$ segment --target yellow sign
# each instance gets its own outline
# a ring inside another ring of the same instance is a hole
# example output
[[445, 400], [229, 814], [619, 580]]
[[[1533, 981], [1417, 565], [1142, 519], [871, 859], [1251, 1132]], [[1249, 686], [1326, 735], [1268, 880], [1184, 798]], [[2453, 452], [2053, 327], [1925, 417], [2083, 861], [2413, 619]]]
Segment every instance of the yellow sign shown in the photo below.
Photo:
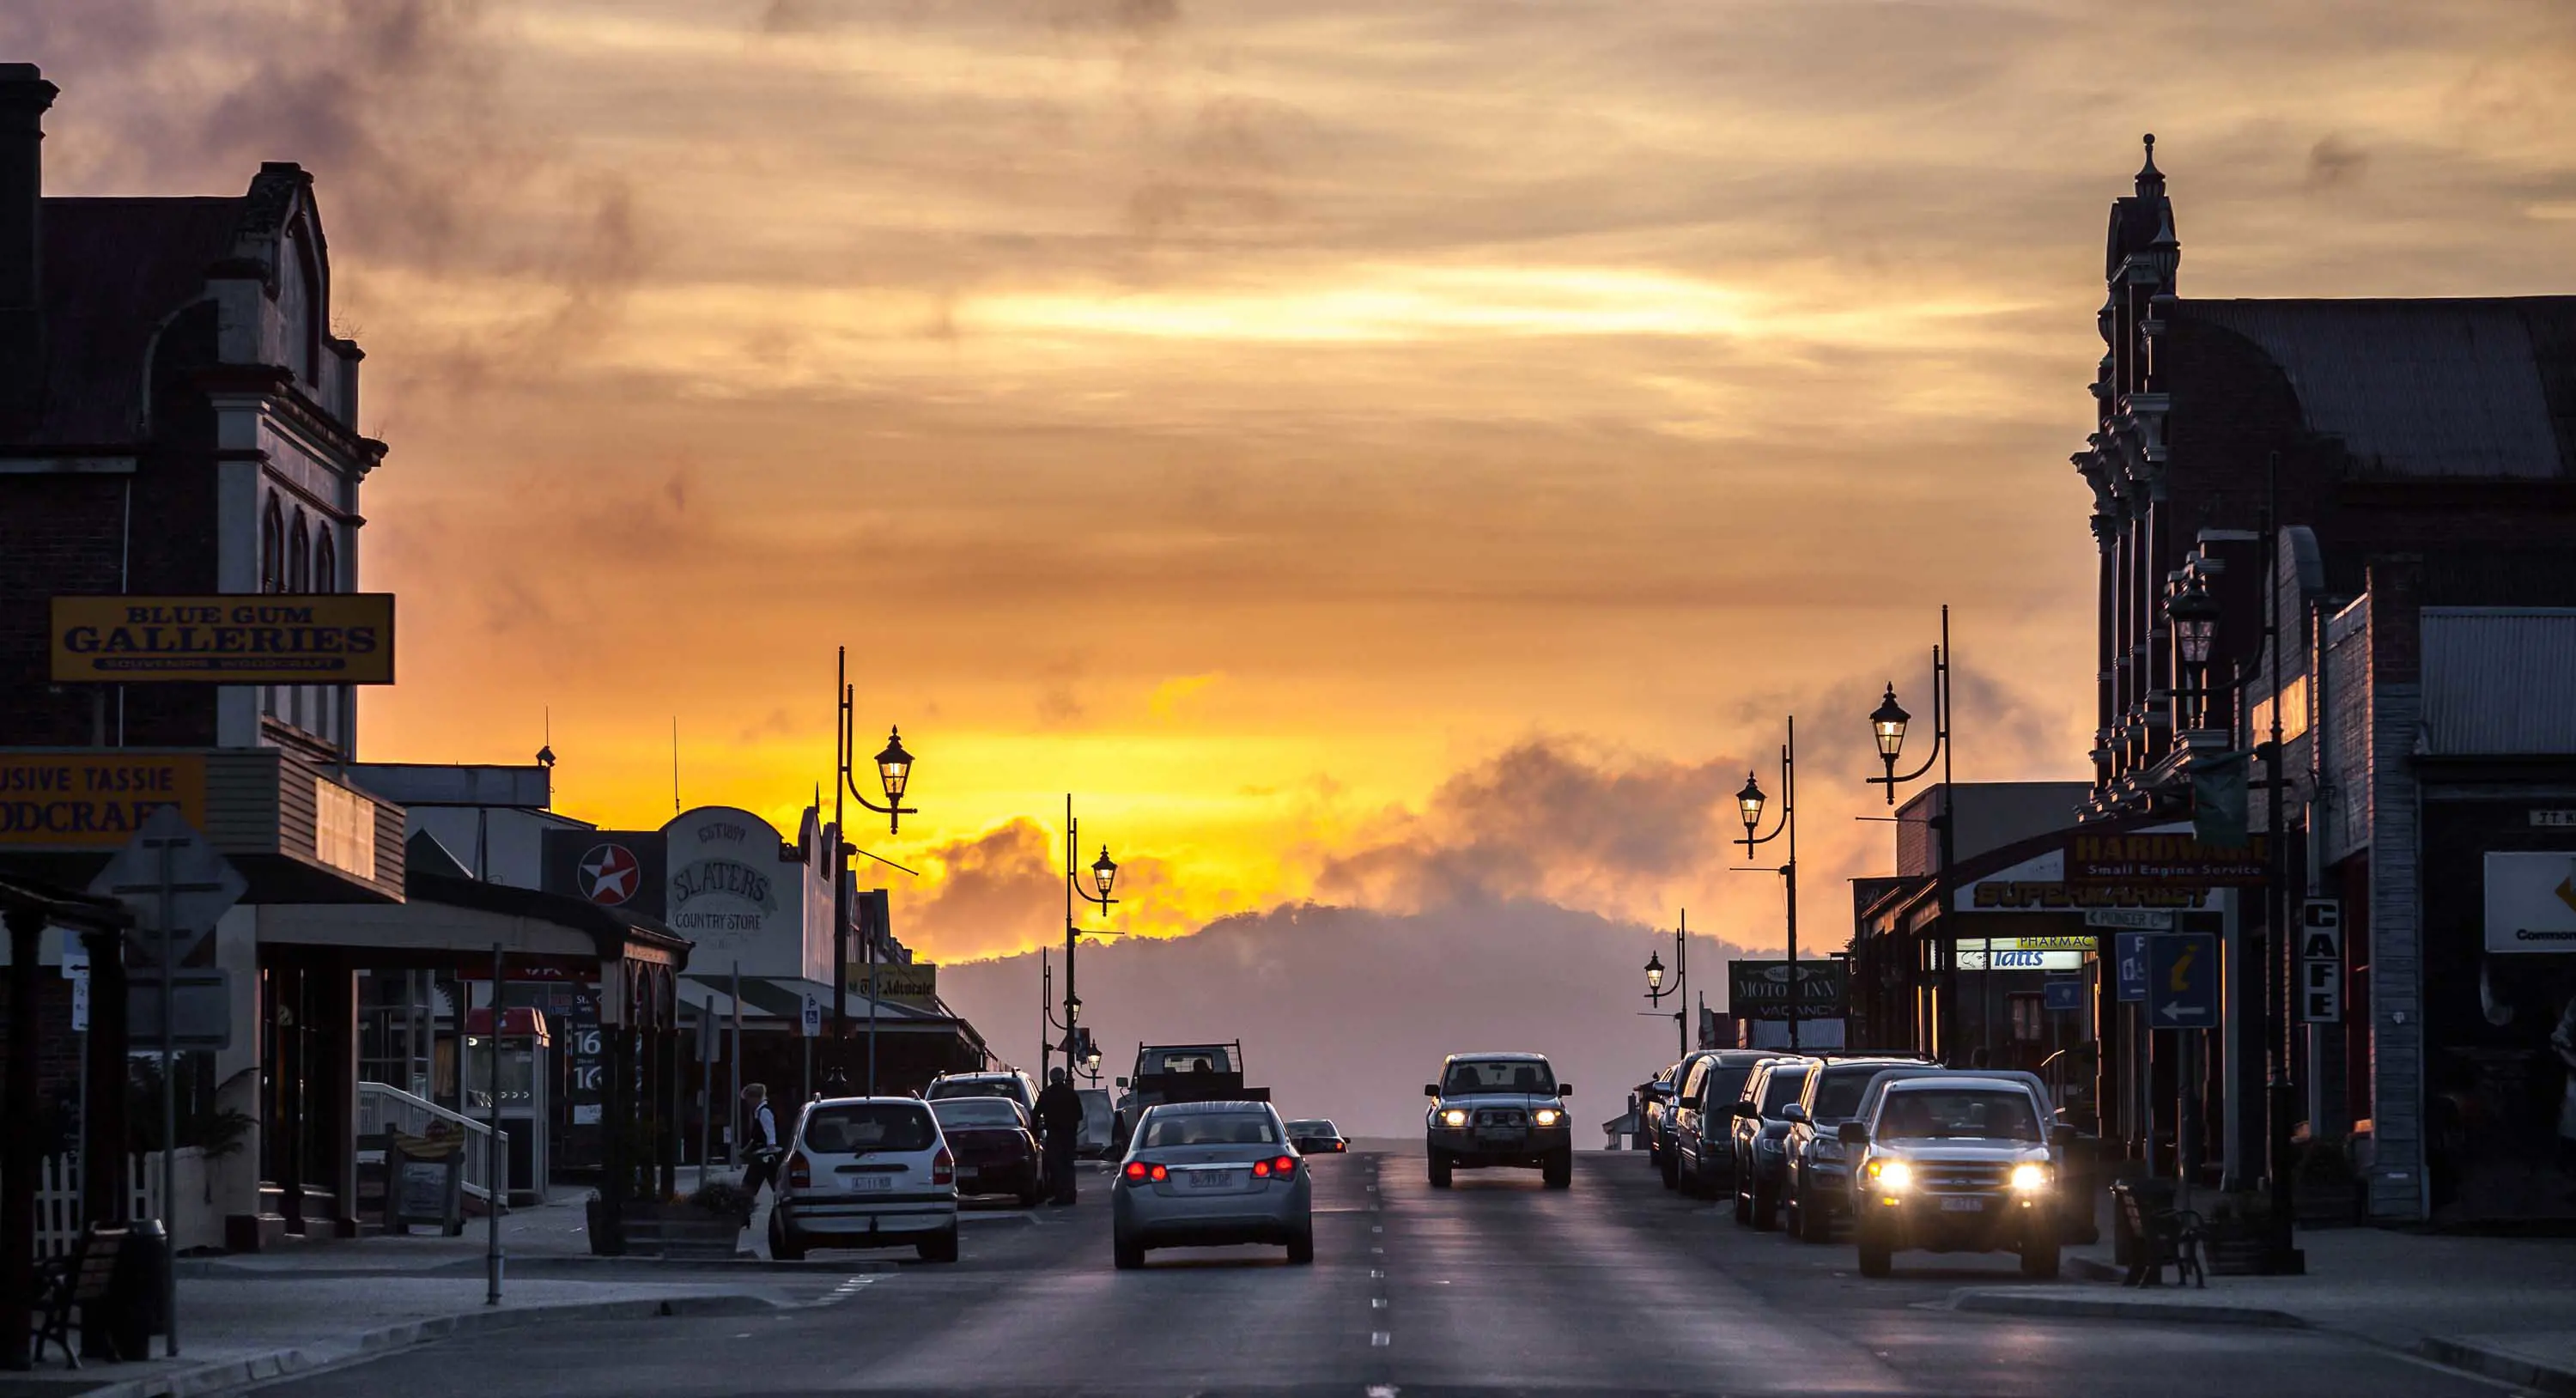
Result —
[[155, 682], [383, 684], [394, 683], [394, 595], [368, 594], [265, 594], [183, 597], [56, 597], [52, 600], [51, 677], [56, 682], [150, 683]]
[[132, 754], [95, 751], [73, 753], [0, 752], [0, 846], [44, 846], [111, 849], [124, 845], [155, 808], [174, 804], [193, 826], [205, 825], [205, 758], [198, 754]]
[[846, 979], [848, 987], [863, 995], [871, 995], [868, 979], [871, 969], [882, 992], [870, 996], [893, 1002], [929, 1005], [936, 1001], [936, 964], [923, 962], [909, 964], [879, 963], [872, 967], [861, 964], [850, 965]]

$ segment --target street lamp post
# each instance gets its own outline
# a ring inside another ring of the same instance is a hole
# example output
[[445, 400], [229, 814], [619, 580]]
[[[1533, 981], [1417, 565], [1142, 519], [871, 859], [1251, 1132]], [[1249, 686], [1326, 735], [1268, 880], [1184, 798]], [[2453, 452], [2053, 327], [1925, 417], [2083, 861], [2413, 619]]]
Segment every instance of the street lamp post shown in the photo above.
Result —
[[1766, 798], [1754, 774], [1748, 771], [1748, 781], [1736, 796], [1746, 832], [1743, 842], [1748, 862], [1757, 846], [1785, 836], [1787, 840], [1785, 861], [1777, 871], [1784, 879], [1786, 894], [1786, 954], [1789, 966], [1789, 989], [1787, 1009], [1787, 1045], [1793, 1052], [1800, 1047], [1798, 1005], [1802, 985], [1798, 958], [1797, 867], [1795, 827], [1794, 718], [1790, 716], [1781, 755], [1781, 817], [1769, 835], [1757, 834]]
[[[1684, 995], [1687, 989], [1687, 915], [1684, 909], [1675, 933], [1676, 954], [1671, 987], [1665, 987], [1666, 971], [1658, 953], [1650, 951], [1650, 958], [1644, 969], [1648, 987], [1645, 998], [1658, 1007], [1664, 998]], [[1684, 1008], [1673, 1012], [1679, 1041], [1679, 1056], [1686, 1056], [1690, 1051], [1687, 1003]]]
[[[1081, 871], [1077, 870], [1078, 848], [1078, 824], [1073, 814], [1071, 794], [1066, 795], [1066, 856], [1065, 873], [1067, 894], [1065, 932], [1066, 984], [1063, 1028], [1070, 1037], [1075, 1031], [1081, 1003], [1076, 993], [1076, 947], [1079, 934], [1076, 919], [1076, 898], [1105, 910], [1118, 902], [1111, 895], [1118, 868], [1105, 846], [1088, 870], [1097, 893], [1082, 888]], [[1078, 1063], [1073, 1044], [1069, 1036], [1065, 1048], [1069, 1069]], [[1042, 1075], [1047, 1062], [1042, 1058]]]
[[1880, 706], [1871, 715], [1872, 730], [1885, 775], [1866, 779], [1886, 788], [1888, 805], [1893, 806], [1896, 786], [1922, 778], [1937, 763], [1941, 768], [1942, 808], [1930, 818], [1937, 837], [1936, 905], [1939, 911], [1936, 947], [1940, 980], [1938, 1013], [1933, 1027], [1936, 1051], [1945, 1061], [1956, 1057], [1958, 997], [1956, 936], [1949, 901], [1957, 794], [1952, 782], [1950, 728], [1952, 712], [1949, 610], [1945, 603], [1941, 610], [1940, 641], [1932, 653], [1934, 747], [1919, 767], [1901, 777], [1895, 772], [1911, 716], [1898, 701], [1891, 681]]
[[[858, 790], [853, 779], [854, 741], [854, 691], [847, 679], [846, 646], [838, 650], [835, 805], [834, 810], [834, 897], [833, 1036], [837, 1058], [845, 1049], [849, 1029], [846, 1000], [850, 915], [849, 860], [860, 851], [846, 837], [844, 796], [871, 811], [889, 815], [889, 834], [899, 833], [900, 816], [919, 812], [902, 804], [914, 759], [902, 746], [898, 730], [891, 729], [888, 744], [874, 758], [886, 804], [880, 807]], [[874, 957], [876, 937], [871, 932], [866, 950], [868, 972], [869, 1008], [868, 1082], [873, 1096], [876, 1069]]]

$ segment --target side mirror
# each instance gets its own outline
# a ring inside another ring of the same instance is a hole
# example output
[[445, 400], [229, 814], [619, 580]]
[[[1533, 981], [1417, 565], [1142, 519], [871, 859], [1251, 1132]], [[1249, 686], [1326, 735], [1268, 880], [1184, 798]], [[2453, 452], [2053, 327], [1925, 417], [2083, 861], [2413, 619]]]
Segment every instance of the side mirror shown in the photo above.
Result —
[[1570, 1084], [1561, 1082], [1557, 1085], [1556, 1094], [1559, 1098], [1570, 1098], [1573, 1090]]
[[2048, 1139], [2053, 1153], [2061, 1155], [2072, 1150], [2078, 1139], [2078, 1133], [2075, 1127], [2061, 1123], [2051, 1127], [2048, 1133]]
[[1741, 1119], [1758, 1119], [1760, 1115], [1759, 1105], [1746, 1101], [1737, 1101], [1732, 1110], [1732, 1116]]
[[1804, 1122], [1809, 1118], [1801, 1105], [1792, 1103], [1783, 1107], [1780, 1115], [1782, 1120], [1793, 1123]]
[[1856, 1120], [1843, 1122], [1837, 1129], [1837, 1138], [1843, 1145], [1855, 1147], [1865, 1147], [1869, 1142], [1869, 1131], [1865, 1124]]
[[1441, 1095], [1436, 1084], [1425, 1084], [1422, 1091], [1426, 1097], [1436, 1099]]

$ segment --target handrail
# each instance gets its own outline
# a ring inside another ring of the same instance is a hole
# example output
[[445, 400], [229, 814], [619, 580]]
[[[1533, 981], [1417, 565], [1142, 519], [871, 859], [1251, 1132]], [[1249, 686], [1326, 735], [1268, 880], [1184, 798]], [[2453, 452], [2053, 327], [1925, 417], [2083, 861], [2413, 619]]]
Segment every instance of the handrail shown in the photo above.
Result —
[[[444, 1123], [485, 1140], [464, 1153], [460, 1186], [464, 1193], [489, 1202], [495, 1193], [489, 1181], [493, 1128], [490, 1124], [389, 1084], [363, 1080], [358, 1082], [360, 1134], [372, 1134], [385, 1128], [386, 1108]], [[506, 1199], [508, 1162], [506, 1146], [510, 1134], [505, 1130], [498, 1132], [503, 1177], [499, 1193]]]

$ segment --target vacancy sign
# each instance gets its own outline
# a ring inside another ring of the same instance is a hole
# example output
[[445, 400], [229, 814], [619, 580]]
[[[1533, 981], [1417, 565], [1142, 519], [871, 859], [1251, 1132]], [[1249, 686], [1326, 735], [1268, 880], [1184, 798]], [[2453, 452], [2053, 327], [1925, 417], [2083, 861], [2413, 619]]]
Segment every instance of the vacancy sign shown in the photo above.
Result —
[[2484, 856], [2485, 894], [2485, 949], [2491, 953], [2576, 952], [2576, 852], [2490, 853]]

